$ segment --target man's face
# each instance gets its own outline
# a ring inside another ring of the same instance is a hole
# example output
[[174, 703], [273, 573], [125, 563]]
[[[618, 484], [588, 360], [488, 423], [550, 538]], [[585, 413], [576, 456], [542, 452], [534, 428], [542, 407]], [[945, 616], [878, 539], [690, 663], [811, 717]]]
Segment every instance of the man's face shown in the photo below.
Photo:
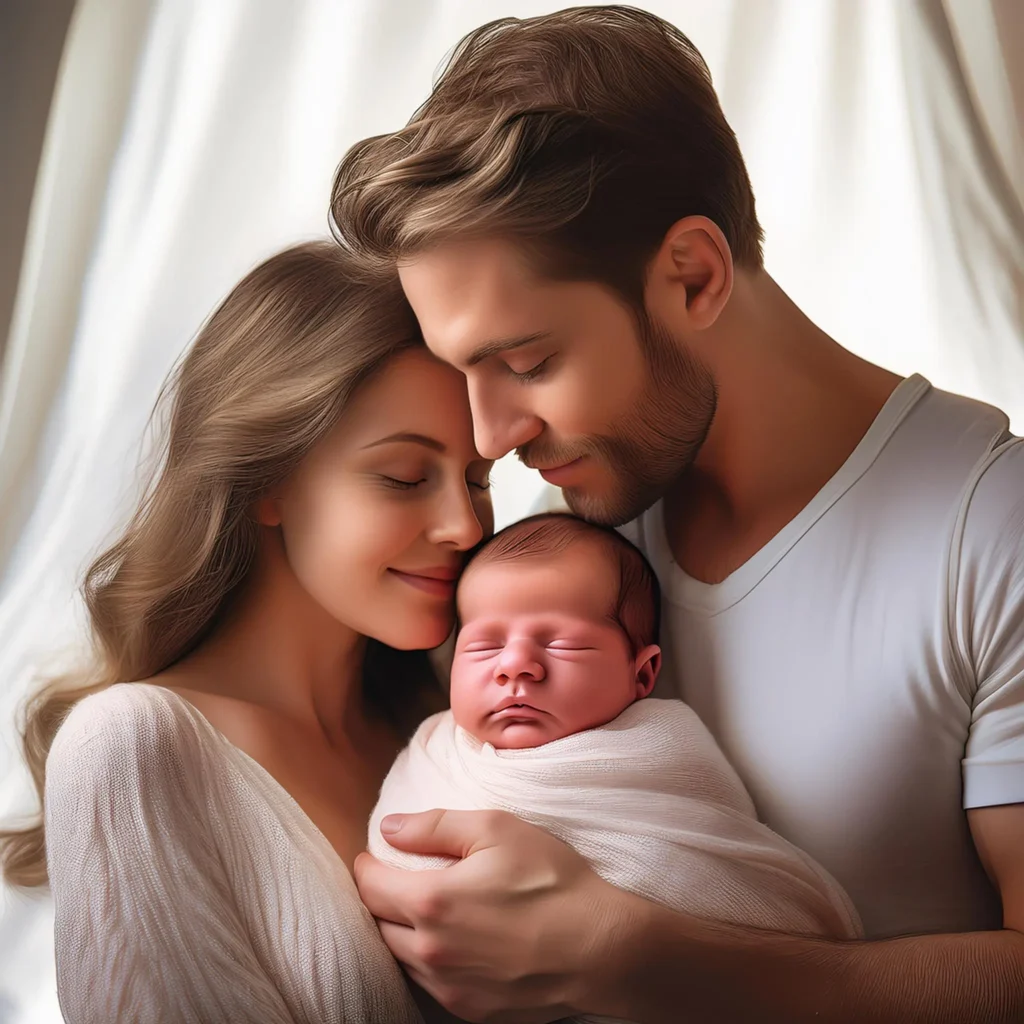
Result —
[[495, 240], [445, 244], [399, 268], [403, 287], [419, 320], [427, 345], [436, 355], [461, 370], [467, 376], [477, 449], [483, 458], [496, 459], [515, 448], [521, 460], [563, 491], [570, 509], [588, 519], [610, 525], [625, 523], [650, 507], [693, 461], [706, 435], [715, 409], [715, 386], [709, 370], [649, 314], [639, 326], [632, 310], [609, 289], [596, 283], [551, 281], [538, 276], [513, 244]]

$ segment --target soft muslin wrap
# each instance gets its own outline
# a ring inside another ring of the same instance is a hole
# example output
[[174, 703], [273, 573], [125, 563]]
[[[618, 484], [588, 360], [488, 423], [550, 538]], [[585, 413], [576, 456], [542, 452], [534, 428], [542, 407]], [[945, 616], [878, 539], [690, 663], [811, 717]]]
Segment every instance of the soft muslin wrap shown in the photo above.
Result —
[[369, 852], [389, 865], [423, 870], [451, 865], [452, 858], [423, 856], [395, 850], [380, 836], [379, 825], [384, 815], [433, 809], [502, 809], [545, 829], [576, 849], [606, 881], [666, 906], [707, 919], [781, 932], [845, 939], [861, 937], [858, 915], [840, 885], [808, 856], [760, 823], [745, 787], [698, 716], [680, 701], [649, 698], [633, 703], [612, 723], [529, 749], [494, 749], [457, 725], [449, 711], [436, 714], [422, 724], [387, 776], [369, 826]]

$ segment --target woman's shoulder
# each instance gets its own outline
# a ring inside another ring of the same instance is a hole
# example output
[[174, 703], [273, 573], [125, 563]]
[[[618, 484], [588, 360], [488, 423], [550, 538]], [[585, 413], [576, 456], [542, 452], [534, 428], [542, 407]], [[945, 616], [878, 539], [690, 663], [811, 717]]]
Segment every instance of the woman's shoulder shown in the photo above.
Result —
[[67, 718], [59, 736], [67, 746], [80, 751], [86, 743], [107, 755], [163, 767], [165, 775], [173, 767], [179, 774], [197, 762], [226, 757], [231, 761], [239, 750], [277, 778], [294, 759], [294, 752], [309, 740], [285, 717], [257, 704], [218, 691], [196, 675], [170, 671], [143, 682], [115, 685], [82, 701]]
[[47, 759], [47, 776], [51, 777], [64, 769], [80, 779], [86, 774], [129, 763], [159, 764], [166, 767], [172, 762], [180, 762], [201, 738], [194, 718], [185, 699], [163, 687], [140, 682], [115, 684], [87, 696], [75, 704], [57, 731]]
[[[223, 805], [213, 800], [218, 790], [210, 781], [220, 777], [210, 731], [182, 698], [166, 688], [146, 683], [119, 683], [84, 697], [70, 711], [54, 739], [46, 762], [43, 800], [48, 868], [51, 879], [58, 878], [56, 890], [67, 894], [83, 876], [99, 871], [121, 876], [130, 871], [137, 884], [139, 857], [151, 864], [153, 857], [181, 857], [184, 864], [201, 859], [209, 867], [211, 810], [223, 811]], [[117, 858], [108, 851], [117, 848]]]
[[153, 725], [176, 722], [188, 717], [188, 704], [181, 696], [166, 687], [146, 682], [115, 683], [86, 696], [75, 704], [65, 719], [58, 734], [75, 733], [84, 735], [101, 734], [113, 729], [120, 733], [119, 725], [129, 723]]

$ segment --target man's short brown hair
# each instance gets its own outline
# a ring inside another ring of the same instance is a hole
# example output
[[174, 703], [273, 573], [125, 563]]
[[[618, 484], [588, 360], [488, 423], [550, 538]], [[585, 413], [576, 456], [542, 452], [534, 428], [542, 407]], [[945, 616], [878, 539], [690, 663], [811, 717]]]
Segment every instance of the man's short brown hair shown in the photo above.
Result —
[[762, 265], [761, 234], [749, 179], [735, 136], [723, 116], [706, 64], [687, 36], [662, 18], [626, 6], [576, 8], [529, 19], [502, 18], [474, 30], [458, 44], [430, 96], [403, 130], [363, 141], [348, 152], [335, 177], [331, 211], [338, 240], [370, 261], [393, 265], [452, 237], [501, 237], [522, 243], [541, 271], [554, 279], [596, 281], [610, 286], [639, 309], [642, 305], [645, 271], [672, 224], [689, 215], [704, 215], [720, 227], [738, 264], [757, 269]]

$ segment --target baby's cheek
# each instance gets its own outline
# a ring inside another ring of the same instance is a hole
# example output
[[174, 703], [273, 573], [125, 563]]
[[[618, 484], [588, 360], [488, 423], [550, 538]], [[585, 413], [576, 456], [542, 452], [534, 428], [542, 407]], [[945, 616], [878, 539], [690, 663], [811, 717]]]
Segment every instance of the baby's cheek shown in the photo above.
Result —
[[566, 718], [572, 722], [575, 731], [604, 724], [618, 716], [632, 701], [632, 696], [616, 677], [602, 674], [598, 666], [593, 665], [576, 674], [571, 688], [566, 688], [566, 696], [572, 693], [572, 699], [566, 699]]
[[483, 673], [480, 665], [470, 658], [456, 654], [453, 660], [450, 676], [450, 692], [449, 697], [452, 713], [456, 723], [471, 732], [475, 732], [479, 724], [480, 708], [483, 698], [481, 693]]

